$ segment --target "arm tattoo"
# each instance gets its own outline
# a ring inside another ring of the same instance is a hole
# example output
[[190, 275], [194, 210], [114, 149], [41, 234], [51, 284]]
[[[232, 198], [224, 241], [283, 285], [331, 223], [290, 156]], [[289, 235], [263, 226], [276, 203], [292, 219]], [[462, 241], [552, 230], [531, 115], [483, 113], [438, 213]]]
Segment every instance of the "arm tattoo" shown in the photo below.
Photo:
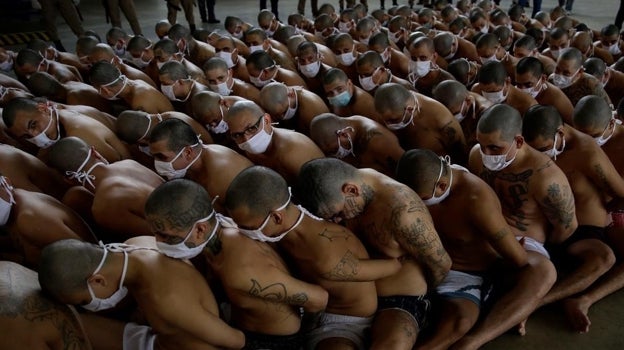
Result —
[[509, 233], [509, 230], [507, 229], [502, 229], [497, 232], [491, 237], [492, 241], [499, 241]]
[[604, 171], [601, 165], [599, 164], [595, 164], [594, 167], [595, 170], [600, 182], [598, 185], [602, 187], [609, 195], [611, 195], [615, 192], [610, 184]]
[[286, 286], [282, 283], [273, 283], [263, 288], [258, 281], [254, 279], [251, 279], [252, 286], [249, 291], [250, 295], [264, 299], [267, 301], [277, 303], [285, 303], [298, 306], [303, 306], [308, 300], [307, 294], [303, 292], [288, 296]]
[[554, 225], [555, 222], [562, 224], [565, 228], [569, 228], [573, 221], [575, 213], [574, 206], [574, 199], [568, 187], [564, 185], [563, 192], [558, 183], [551, 183], [548, 187], [546, 196], [542, 202], [544, 213]]
[[360, 263], [358, 258], [349, 250], [348, 250], [341, 259], [334, 268], [327, 272], [321, 274], [322, 277], [329, 280], [338, 281], [353, 281], [358, 273]]
[[431, 286], [435, 286], [443, 279], [447, 272], [446, 263], [448, 259], [448, 255], [438, 239], [432, 224], [421, 217], [415, 218], [407, 225], [400, 225], [401, 216], [406, 214], [402, 209], [400, 212], [393, 212], [393, 227], [396, 227], [396, 235], [399, 241], [406, 245], [406, 250], [412, 253], [413, 256], [425, 266], [430, 273], [430, 278], [428, 282]]

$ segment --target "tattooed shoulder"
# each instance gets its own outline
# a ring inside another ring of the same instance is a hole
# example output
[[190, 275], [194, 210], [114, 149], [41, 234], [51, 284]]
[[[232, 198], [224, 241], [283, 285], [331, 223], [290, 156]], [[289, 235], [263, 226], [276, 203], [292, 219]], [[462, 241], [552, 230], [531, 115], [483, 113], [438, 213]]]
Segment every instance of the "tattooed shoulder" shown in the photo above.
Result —
[[542, 201], [542, 205], [544, 213], [550, 220], [551, 222], [560, 224], [567, 228], [573, 223], [575, 214], [574, 199], [569, 186], [563, 185], [556, 183], [551, 183], [547, 188], [545, 196]]

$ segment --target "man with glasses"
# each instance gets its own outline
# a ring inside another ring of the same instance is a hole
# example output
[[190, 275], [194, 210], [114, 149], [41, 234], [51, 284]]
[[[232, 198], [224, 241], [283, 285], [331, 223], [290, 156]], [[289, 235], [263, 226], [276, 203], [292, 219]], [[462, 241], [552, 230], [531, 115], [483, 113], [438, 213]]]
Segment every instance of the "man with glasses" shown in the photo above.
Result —
[[239, 101], [230, 107], [225, 117], [232, 138], [248, 158], [257, 165], [262, 165], [274, 170], [284, 177], [289, 183], [294, 183], [303, 164], [310, 160], [324, 157], [322, 151], [306, 136], [297, 132], [279, 128], [274, 128], [271, 124], [271, 118], [269, 114], [264, 112], [258, 105], [250, 101]]

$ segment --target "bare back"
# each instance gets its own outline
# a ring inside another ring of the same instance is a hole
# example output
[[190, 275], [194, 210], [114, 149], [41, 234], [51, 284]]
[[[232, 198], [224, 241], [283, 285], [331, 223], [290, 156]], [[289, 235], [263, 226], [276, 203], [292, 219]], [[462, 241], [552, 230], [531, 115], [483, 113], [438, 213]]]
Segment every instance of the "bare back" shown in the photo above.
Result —
[[64, 349], [83, 350], [92, 349], [80, 323], [78, 316], [72, 308], [51, 300], [43, 295], [37, 280], [37, 273], [13, 262], [0, 261], [0, 326], [4, 335], [0, 339], [0, 348], [9, 349], [60, 350]]

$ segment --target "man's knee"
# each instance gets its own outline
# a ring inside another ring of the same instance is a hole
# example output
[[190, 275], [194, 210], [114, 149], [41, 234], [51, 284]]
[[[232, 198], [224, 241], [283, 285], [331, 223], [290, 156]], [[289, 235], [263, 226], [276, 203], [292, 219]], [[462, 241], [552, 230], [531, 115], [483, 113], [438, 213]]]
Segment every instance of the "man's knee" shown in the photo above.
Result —
[[605, 243], [597, 239], [587, 239], [573, 243], [568, 249], [568, 253], [572, 256], [581, 260], [583, 264], [593, 266], [596, 271], [606, 271], [612, 267], [615, 263], [616, 259], [612, 249]]
[[550, 288], [555, 282], [557, 278], [557, 272], [555, 267], [553, 263], [549, 259], [538, 253], [532, 252], [528, 252], [528, 263], [525, 270], [529, 278], [533, 278], [537, 280], [542, 284]]

